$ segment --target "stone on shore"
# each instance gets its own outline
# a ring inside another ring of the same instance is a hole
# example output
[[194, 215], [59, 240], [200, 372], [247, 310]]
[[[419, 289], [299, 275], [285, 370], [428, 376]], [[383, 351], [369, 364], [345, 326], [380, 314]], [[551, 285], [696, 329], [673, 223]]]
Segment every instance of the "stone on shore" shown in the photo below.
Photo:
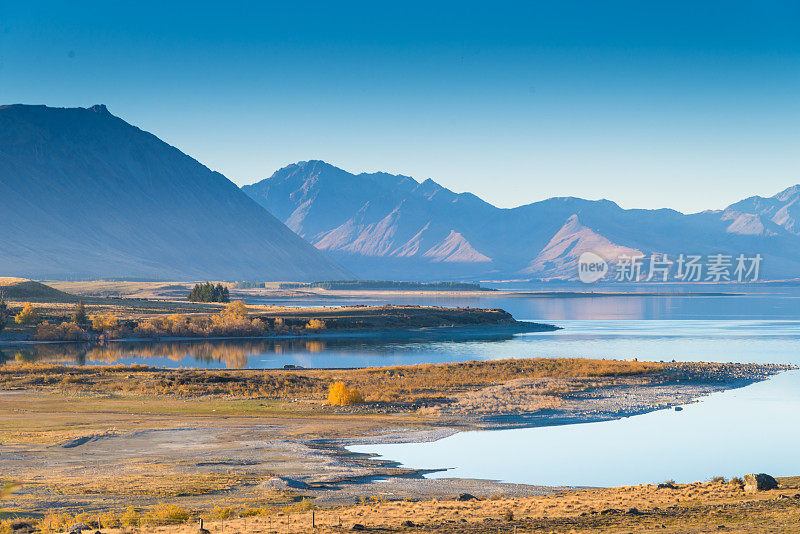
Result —
[[760, 473], [758, 474], [748, 474], [744, 476], [744, 488], [745, 492], [752, 493], [770, 490], [778, 488], [778, 482], [771, 476], [764, 473]]

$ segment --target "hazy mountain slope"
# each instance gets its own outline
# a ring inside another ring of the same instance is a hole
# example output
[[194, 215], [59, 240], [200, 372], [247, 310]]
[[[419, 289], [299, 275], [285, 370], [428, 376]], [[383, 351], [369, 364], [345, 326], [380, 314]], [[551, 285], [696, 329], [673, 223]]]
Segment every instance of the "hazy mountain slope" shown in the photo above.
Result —
[[241, 192], [233, 183], [168, 144], [110, 114], [104, 106], [71, 109], [17, 105], [0, 107], [0, 274], [35, 277], [101, 276], [188, 279], [297, 279], [349, 277], [348, 272], [301, 239]]
[[[472, 241], [471, 229], [464, 226], [464, 212], [474, 213], [478, 221], [499, 210], [471, 194], [456, 194], [429, 180], [419, 183], [412, 178], [381, 173], [354, 175], [321, 161], [309, 161], [290, 165], [276, 172], [270, 178], [242, 188], [246, 193], [285, 222], [293, 230], [319, 248], [329, 252], [345, 265], [365, 276], [394, 274], [396, 265], [409, 266], [414, 272], [409, 276], [424, 275], [437, 272], [429, 265], [444, 262], [450, 264], [491, 264], [491, 260]], [[463, 272], [463, 268], [455, 267], [454, 271]], [[362, 262], [361, 258], [369, 258], [371, 262]]]
[[582, 225], [577, 215], [572, 215], [547, 244], [522, 272], [526, 274], [539, 275], [544, 273], [552, 277], [568, 278], [574, 276], [577, 271], [578, 259], [583, 252], [592, 252], [606, 259], [617, 258], [621, 256], [626, 256], [630, 257], [642, 255], [641, 251], [614, 244], [605, 237]]
[[800, 277], [800, 239], [783, 229], [768, 235], [749, 235], [732, 232], [723, 212], [707, 212], [700, 214], [686, 215], [673, 210], [625, 210], [610, 201], [584, 201], [577, 199], [552, 199], [564, 204], [557, 214], [541, 206], [532, 205], [515, 209], [524, 212], [517, 215], [540, 218], [544, 212], [551, 220], [558, 220], [568, 227], [569, 217], [575, 215], [583, 231], [590, 231], [596, 241], [575, 241], [584, 244], [564, 252], [557, 262], [548, 257], [550, 244], [546, 245], [528, 266], [520, 272], [544, 278], [568, 278], [582, 251], [591, 250], [613, 262], [621, 255], [630, 255], [631, 248], [648, 257], [652, 253], [665, 254], [674, 259], [680, 254], [697, 254], [706, 255], [720, 253], [732, 255], [744, 254], [751, 256], [757, 254], [764, 255], [763, 276], [774, 278]]
[[800, 186], [792, 187], [770, 198], [752, 197], [722, 210], [688, 215], [672, 210], [625, 210], [609, 200], [592, 201], [571, 197], [553, 198], [511, 209], [499, 209], [468, 193], [456, 194], [428, 179], [421, 183], [411, 178], [381, 173], [354, 175], [318, 160], [289, 165], [266, 179], [242, 189], [320, 249], [331, 252], [343, 264], [370, 278], [573, 278], [579, 253], [590, 249], [613, 261], [620, 255], [662, 253], [674, 257], [680, 254], [763, 254], [763, 274], [768, 278], [800, 277]]

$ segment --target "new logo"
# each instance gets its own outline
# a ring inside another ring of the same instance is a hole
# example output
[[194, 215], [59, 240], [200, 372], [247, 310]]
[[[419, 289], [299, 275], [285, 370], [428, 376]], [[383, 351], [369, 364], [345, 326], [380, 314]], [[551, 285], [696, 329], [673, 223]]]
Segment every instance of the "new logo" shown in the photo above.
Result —
[[593, 283], [603, 278], [607, 273], [609, 269], [608, 263], [600, 256], [592, 252], [585, 252], [580, 255], [578, 263], [578, 278], [584, 283]]

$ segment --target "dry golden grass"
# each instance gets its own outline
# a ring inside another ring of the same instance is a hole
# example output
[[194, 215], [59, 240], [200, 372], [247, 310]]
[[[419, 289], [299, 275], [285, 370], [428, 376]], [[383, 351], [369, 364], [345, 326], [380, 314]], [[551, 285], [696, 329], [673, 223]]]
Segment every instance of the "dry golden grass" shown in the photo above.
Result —
[[71, 295], [64, 293], [44, 284], [30, 280], [21, 278], [0, 277], [0, 293], [2, 293], [5, 299], [15, 301], [52, 302], [73, 302], [77, 299]]
[[328, 380], [341, 381], [361, 391], [367, 392], [366, 400], [374, 402], [415, 402], [451, 399], [463, 393], [519, 379], [539, 379], [592, 378], [605, 379], [654, 373], [665, 367], [660, 363], [587, 359], [554, 358], [537, 358], [533, 359], [512, 359], [441, 364], [429, 364], [323, 372]]
[[[318, 533], [333, 533], [349, 529], [356, 522], [373, 531], [390, 532], [471, 533], [521, 532], [552, 533], [643, 533], [756, 532], [795, 533], [800, 519], [800, 490], [796, 479], [779, 479], [781, 489], [753, 495], [744, 493], [740, 486], [729, 482], [711, 482], [680, 485], [675, 490], [648, 485], [566, 492], [554, 495], [510, 498], [499, 497], [463, 502], [455, 500], [387, 501], [379, 497], [362, 499], [360, 504], [319, 509], [307, 501], [288, 495], [267, 504], [228, 506], [223, 502], [205, 509], [190, 510], [167, 502], [144, 508], [102, 512], [99, 518], [105, 529], [134, 525], [143, 532], [161, 532], [165, 534], [183, 534], [197, 531], [197, 519], [203, 517], [209, 530], [248, 533], [279, 532], [311, 532], [312, 520]], [[54, 515], [32, 520], [45, 532], [51, 532], [78, 521], [97, 527], [98, 514]], [[403, 525], [410, 520], [414, 527]]]
[[[0, 389], [28, 389], [77, 393], [151, 395], [185, 397], [218, 396], [229, 398], [286, 398], [322, 401], [328, 396], [330, 384], [340, 381], [347, 387], [366, 393], [366, 402], [392, 402], [445, 401], [466, 392], [519, 379], [567, 378], [604, 379], [651, 374], [663, 369], [664, 364], [632, 361], [539, 358], [535, 359], [514, 359], [478, 362], [340, 370], [240, 370], [228, 371], [206, 370], [168, 370], [137, 366], [112, 366], [80, 367], [23, 363], [0, 366]], [[542, 389], [539, 394], [552, 394], [553, 390]]]
[[67, 293], [84, 297], [115, 297], [138, 298], [164, 298], [175, 297], [179, 295], [188, 296], [193, 284], [188, 282], [141, 282], [119, 281], [104, 281], [45, 281], [46, 285]]
[[[782, 490], [753, 495], [745, 494], [739, 485], [720, 482], [700, 483], [681, 485], [676, 490], [660, 489], [653, 485], [579, 491], [553, 496], [514, 498], [498, 498], [465, 502], [449, 500], [413, 502], [385, 502], [380, 500], [336, 511], [346, 525], [358, 522], [371, 528], [392, 532], [408, 530], [401, 525], [409, 519], [417, 526], [412, 530], [424, 532], [470, 532], [479, 533], [512, 532], [515, 528], [520, 532], [665, 532], [682, 533], [715, 531], [738, 532], [795, 532], [800, 518], [800, 500], [797, 482], [790, 479], [780, 479]], [[641, 515], [626, 513], [635, 507]]]

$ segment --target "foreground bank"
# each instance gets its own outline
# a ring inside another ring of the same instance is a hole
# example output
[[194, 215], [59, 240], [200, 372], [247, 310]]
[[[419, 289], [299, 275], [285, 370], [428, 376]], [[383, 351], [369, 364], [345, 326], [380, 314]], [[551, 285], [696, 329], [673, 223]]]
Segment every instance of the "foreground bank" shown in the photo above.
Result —
[[455, 533], [490, 534], [520, 532], [543, 533], [674, 533], [686, 534], [716, 532], [739, 533], [795, 533], [800, 519], [800, 477], [777, 478], [778, 487], [773, 490], [750, 492], [741, 478], [677, 485], [669, 484], [632, 486], [604, 489], [564, 490], [548, 495], [517, 497], [494, 496], [483, 500], [471, 495], [440, 499], [413, 501], [386, 501], [377, 496], [356, 504], [320, 508], [307, 502], [278, 506], [240, 508], [225, 506], [225, 498], [220, 499], [221, 505], [212, 511], [199, 512], [165, 504], [145, 509], [130, 508], [121, 514], [63, 513], [37, 518], [6, 520], [6, 532], [12, 525], [37, 527], [46, 532], [69, 531], [70, 526], [84, 524], [88, 529], [111, 533], [136, 531], [170, 534], [196, 533], [201, 523], [209, 532], [270, 533], [336, 533], [345, 531]]
[[[418, 470], [400, 467], [392, 461], [346, 452], [347, 444], [391, 440], [429, 440], [463, 430], [605, 420], [690, 402], [706, 394], [759, 381], [788, 367], [772, 365], [684, 364], [578, 359], [525, 359], [364, 369], [241, 371], [168, 370], [134, 366], [84, 368], [22, 364], [0, 367], [0, 477], [22, 485], [4, 504], [12, 513], [24, 515], [83, 510], [120, 514], [130, 506], [141, 512], [164, 503], [197, 513], [211, 514], [215, 507], [279, 510], [303, 500], [316, 506], [336, 506], [378, 494], [389, 500], [444, 498], [467, 492], [482, 498], [500, 494], [521, 497], [559, 493], [566, 490], [478, 480], [426, 480]], [[360, 393], [365, 402], [346, 406], [329, 405], [330, 386], [338, 382]]]

